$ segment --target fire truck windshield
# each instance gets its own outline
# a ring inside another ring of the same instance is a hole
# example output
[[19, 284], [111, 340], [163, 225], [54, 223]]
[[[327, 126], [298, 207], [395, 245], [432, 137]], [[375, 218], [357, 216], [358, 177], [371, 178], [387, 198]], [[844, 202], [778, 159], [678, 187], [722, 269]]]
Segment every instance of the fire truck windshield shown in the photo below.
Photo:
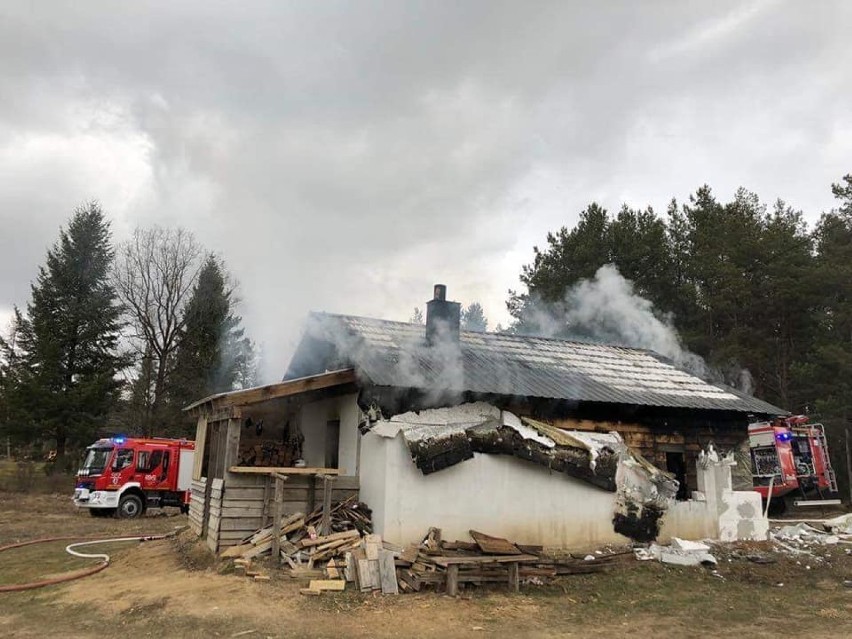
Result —
[[112, 447], [94, 447], [89, 448], [81, 470], [81, 474], [92, 475], [97, 475], [102, 473], [106, 466], [109, 456], [113, 449]]

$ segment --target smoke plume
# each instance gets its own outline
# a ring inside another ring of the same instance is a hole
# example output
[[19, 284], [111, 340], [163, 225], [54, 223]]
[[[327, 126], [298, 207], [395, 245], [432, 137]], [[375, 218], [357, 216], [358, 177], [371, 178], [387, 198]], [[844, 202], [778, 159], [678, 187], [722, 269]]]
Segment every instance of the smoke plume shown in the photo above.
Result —
[[703, 358], [687, 349], [673, 324], [672, 316], [659, 313], [651, 301], [637, 294], [632, 282], [624, 278], [613, 264], [608, 264], [599, 268], [594, 277], [577, 283], [566, 294], [562, 303], [555, 305], [533, 305], [531, 324], [541, 336], [579, 339], [651, 350], [670, 359], [679, 367], [703, 379], [714, 382], [725, 382], [748, 394], [753, 386], [749, 371], [736, 367], [727, 373], [709, 366]]

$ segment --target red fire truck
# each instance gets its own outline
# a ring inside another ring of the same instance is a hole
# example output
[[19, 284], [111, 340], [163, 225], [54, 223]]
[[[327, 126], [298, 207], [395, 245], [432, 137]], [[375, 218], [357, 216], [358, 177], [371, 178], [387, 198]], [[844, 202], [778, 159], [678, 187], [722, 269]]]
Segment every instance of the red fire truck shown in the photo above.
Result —
[[808, 416], [779, 417], [770, 422], [757, 422], [748, 426], [754, 487], [766, 502], [768, 498], [774, 511], [782, 511], [790, 500], [797, 506], [840, 502], [826, 498], [826, 493], [837, 493], [838, 489], [835, 474], [831, 465], [823, 424], [810, 424]]
[[181, 508], [182, 512], [187, 512], [190, 498], [190, 487], [195, 447], [194, 441], [159, 438], [146, 439], [136, 438], [114, 437], [99, 440], [87, 448], [87, 453], [82, 466], [78, 471], [75, 491], [73, 499], [76, 506], [89, 509], [91, 516], [109, 516], [116, 515], [121, 518], [133, 518], [141, 516], [148, 507], [172, 506]]

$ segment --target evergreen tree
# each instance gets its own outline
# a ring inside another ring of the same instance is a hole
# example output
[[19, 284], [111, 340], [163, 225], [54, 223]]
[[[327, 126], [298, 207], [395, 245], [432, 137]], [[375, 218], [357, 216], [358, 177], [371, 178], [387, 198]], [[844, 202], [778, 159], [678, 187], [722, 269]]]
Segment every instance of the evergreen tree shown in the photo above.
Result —
[[466, 308], [462, 310], [461, 317], [461, 330], [477, 332], [487, 332], [488, 321], [485, 317], [483, 307], [475, 301]]
[[25, 315], [16, 310], [15, 344], [3, 343], [7, 370], [3, 379], [10, 380], [7, 398], [18, 426], [28, 428], [33, 439], [52, 440], [59, 455], [63, 455], [69, 444], [87, 444], [105, 420], [117, 397], [120, 385], [116, 375], [125, 363], [118, 353], [120, 309], [108, 276], [113, 258], [109, 226], [98, 204], [92, 203], [75, 210], [67, 229], [60, 230], [60, 238], [48, 252], [45, 265], [40, 268]]
[[184, 310], [183, 330], [175, 358], [175, 366], [171, 376], [170, 403], [174, 412], [178, 414], [182, 407], [198, 399], [211, 394], [251, 386], [254, 382], [255, 349], [241, 327], [241, 318], [234, 313], [235, 300], [233, 288], [229, 286], [224, 268], [214, 256], [208, 256], [201, 270], [197, 282]]

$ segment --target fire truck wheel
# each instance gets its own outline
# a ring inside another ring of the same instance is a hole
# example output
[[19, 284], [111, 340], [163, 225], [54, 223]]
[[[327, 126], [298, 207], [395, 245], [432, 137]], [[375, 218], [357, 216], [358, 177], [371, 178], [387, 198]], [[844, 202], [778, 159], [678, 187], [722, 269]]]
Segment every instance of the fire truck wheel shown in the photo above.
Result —
[[143, 512], [143, 507], [142, 500], [137, 495], [127, 494], [122, 496], [119, 502], [118, 513], [119, 518], [135, 518], [141, 516]]

